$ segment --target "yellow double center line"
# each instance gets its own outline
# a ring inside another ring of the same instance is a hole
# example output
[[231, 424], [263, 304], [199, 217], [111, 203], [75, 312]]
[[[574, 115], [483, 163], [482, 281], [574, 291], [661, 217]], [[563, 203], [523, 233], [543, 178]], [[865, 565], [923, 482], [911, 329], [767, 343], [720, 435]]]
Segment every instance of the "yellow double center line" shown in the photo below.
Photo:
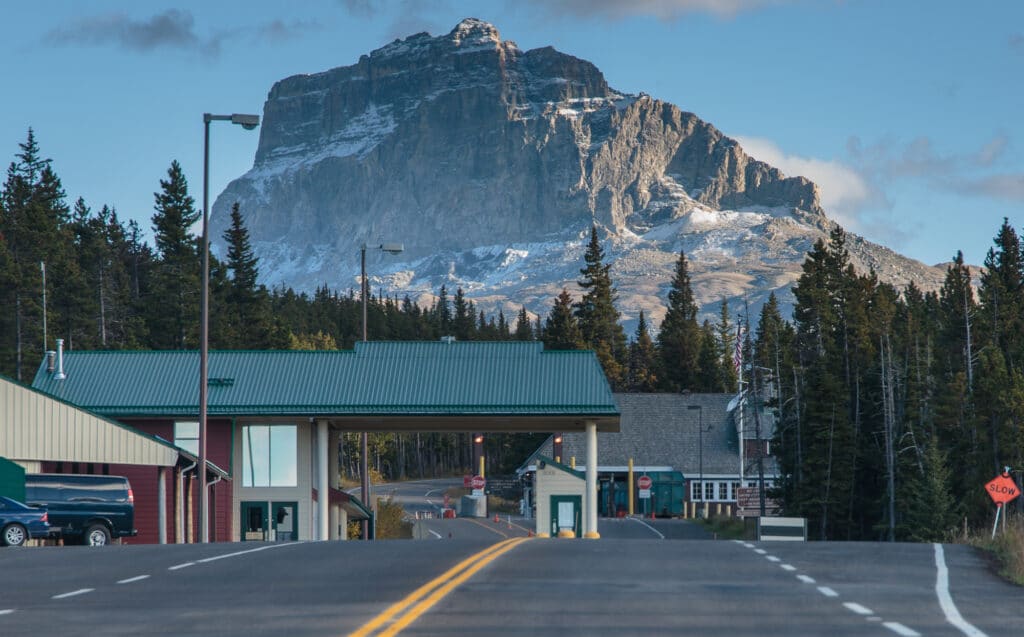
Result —
[[377, 637], [391, 637], [396, 635], [428, 610], [449, 593], [491, 562], [529, 538], [513, 538], [498, 543], [465, 559], [441, 575], [418, 588], [406, 597], [388, 608], [356, 632], [351, 633], [350, 637], [366, 637], [374, 633]]

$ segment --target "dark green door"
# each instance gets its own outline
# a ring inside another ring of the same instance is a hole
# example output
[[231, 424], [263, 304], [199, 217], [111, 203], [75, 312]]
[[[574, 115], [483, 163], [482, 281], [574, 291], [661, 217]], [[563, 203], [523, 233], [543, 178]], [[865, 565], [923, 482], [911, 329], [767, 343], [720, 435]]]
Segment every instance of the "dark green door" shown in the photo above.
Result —
[[294, 541], [298, 539], [297, 534], [297, 502], [273, 502], [272, 507], [275, 533], [277, 541]]
[[550, 499], [551, 505], [551, 535], [556, 537], [560, 530], [571, 529], [576, 537], [581, 537], [582, 507], [582, 497], [578, 495], [551, 495]]
[[268, 503], [260, 501], [243, 501], [240, 503], [241, 509], [241, 541], [251, 541], [255, 540], [262, 541], [267, 539], [267, 533], [269, 526]]

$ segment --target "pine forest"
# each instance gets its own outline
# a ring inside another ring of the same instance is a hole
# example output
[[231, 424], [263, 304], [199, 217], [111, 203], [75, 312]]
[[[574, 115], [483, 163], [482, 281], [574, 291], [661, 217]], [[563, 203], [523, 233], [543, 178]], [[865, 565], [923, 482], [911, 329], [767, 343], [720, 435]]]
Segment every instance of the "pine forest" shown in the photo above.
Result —
[[[956, 252], [940, 290], [897, 289], [851, 267], [842, 230], [817, 243], [803, 262], [792, 318], [783, 316], [773, 295], [756, 316], [730, 312], [725, 298], [718, 318], [701, 320], [691, 288], [686, 255], [680, 252], [662, 324], [654, 327], [641, 312], [635, 333], [627, 335], [621, 326], [616, 291], [595, 227], [574, 289], [563, 289], [545, 317], [486, 315], [460, 290], [439, 289], [429, 306], [379, 293], [368, 298], [368, 337], [372, 340], [433, 340], [450, 335], [459, 340], [541, 340], [547, 348], [594, 350], [615, 392], [736, 392], [739, 370], [749, 391], [775, 413], [777, 425], [771, 447], [782, 475], [775, 493], [786, 513], [807, 517], [812, 539], [939, 541], [961, 526], [981, 527], [991, 522], [992, 506], [980, 486], [1007, 467], [1024, 469], [1024, 252], [1018, 233], [1005, 218], [980, 270], [972, 271]], [[31, 130], [7, 170], [0, 202], [0, 374], [29, 385], [45, 353], [61, 337], [67, 349], [198, 349], [202, 241], [194, 234], [201, 216], [179, 163], [173, 161], [154, 192], [150, 246], [136, 221], [123, 221], [111, 205], [92, 207], [80, 198], [71, 202]], [[210, 348], [215, 349], [347, 349], [362, 337], [361, 297], [352, 290], [317, 289], [313, 294], [263, 287], [242, 212], [236, 204], [225, 239], [226, 259], [210, 258]], [[370, 465], [384, 479], [460, 474], [471, 465], [472, 443], [465, 434], [371, 434]], [[504, 473], [516, 468], [547, 435], [488, 435], [487, 452]], [[358, 476], [358, 446], [354, 438], [346, 440], [345, 473]], [[742, 350], [742, 369], [733, 366], [736, 349]]]

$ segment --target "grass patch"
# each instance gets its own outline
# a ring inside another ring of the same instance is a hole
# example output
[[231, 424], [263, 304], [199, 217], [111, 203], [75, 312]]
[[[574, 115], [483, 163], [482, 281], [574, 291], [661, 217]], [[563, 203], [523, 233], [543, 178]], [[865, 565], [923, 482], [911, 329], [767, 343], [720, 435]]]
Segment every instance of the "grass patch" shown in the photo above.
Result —
[[1010, 581], [1018, 585], [1024, 586], [1024, 518], [1016, 516], [1008, 519], [1005, 531], [1001, 527], [997, 530], [996, 537], [992, 539], [990, 529], [978, 530], [969, 533], [960, 539], [965, 543], [972, 545], [990, 553], [997, 560], [999, 574]]
[[748, 539], [747, 534], [746, 525], [743, 518], [736, 518], [722, 516], [695, 520], [709, 531], [714, 534], [717, 539]]

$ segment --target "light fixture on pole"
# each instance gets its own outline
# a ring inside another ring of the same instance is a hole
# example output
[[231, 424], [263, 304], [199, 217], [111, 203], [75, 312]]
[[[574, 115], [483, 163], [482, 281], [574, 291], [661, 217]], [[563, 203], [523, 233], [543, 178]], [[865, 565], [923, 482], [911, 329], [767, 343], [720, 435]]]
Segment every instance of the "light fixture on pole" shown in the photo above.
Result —
[[[397, 254], [403, 252], [404, 246], [400, 243], [382, 243], [375, 246], [368, 246], [364, 242], [361, 246], [361, 280], [362, 320], [362, 341], [366, 342], [368, 338], [367, 317], [367, 302], [368, 292], [366, 268], [366, 252], [368, 248], [381, 250], [390, 254]], [[361, 479], [361, 498], [364, 506], [372, 509], [369, 504], [368, 445], [368, 434], [364, 430], [361, 434], [361, 461], [360, 465]], [[362, 520], [362, 533], [364, 541], [369, 539], [369, 520]]]
[[229, 121], [248, 130], [256, 129], [260, 121], [259, 115], [249, 114], [216, 115], [208, 113], [203, 113], [204, 139], [202, 238], [200, 350], [199, 424], [198, 443], [199, 508], [198, 521], [200, 542], [205, 543], [209, 541], [208, 507], [208, 494], [206, 482], [207, 455], [206, 451], [207, 431], [208, 340], [209, 308], [209, 242], [208, 219], [209, 129], [210, 121]]
[[702, 405], [688, 405], [686, 409], [698, 411], [699, 452], [699, 487], [700, 499], [702, 506], [702, 518], [707, 518], [706, 491], [703, 478], [703, 434], [702, 409]]

